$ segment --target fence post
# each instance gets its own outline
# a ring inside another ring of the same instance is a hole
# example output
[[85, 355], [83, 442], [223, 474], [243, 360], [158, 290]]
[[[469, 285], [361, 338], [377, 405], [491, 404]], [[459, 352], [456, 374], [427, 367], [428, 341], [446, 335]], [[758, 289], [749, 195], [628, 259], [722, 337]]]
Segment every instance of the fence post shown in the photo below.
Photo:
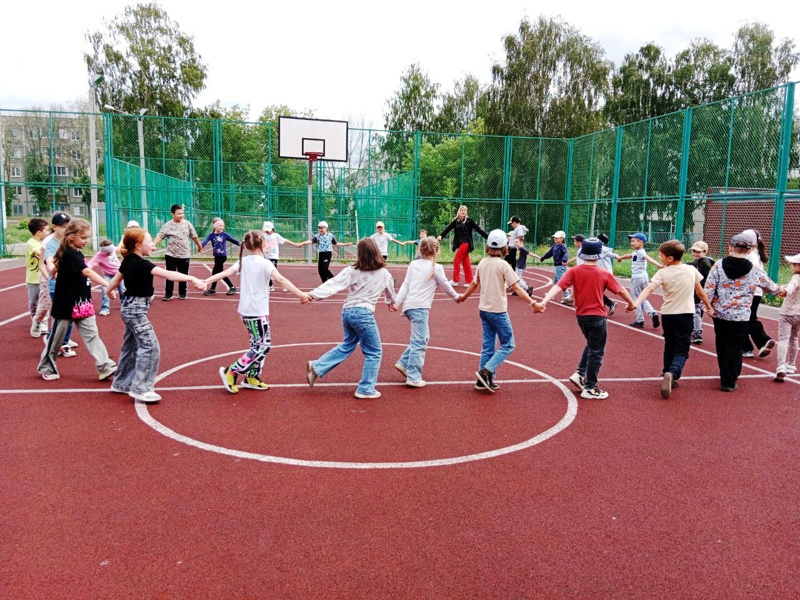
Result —
[[505, 229], [505, 225], [509, 219], [509, 206], [511, 175], [512, 153], [512, 136], [506, 136], [504, 143], [504, 161], [502, 189], [502, 202], [500, 229]]
[[675, 229], [675, 237], [683, 243], [685, 238], [683, 229], [684, 225], [688, 177], [688, 167], [690, 156], [690, 145], [692, 118], [692, 109], [687, 107], [684, 117], [684, 121], [679, 186], [679, 193]]
[[103, 166], [104, 172], [105, 206], [107, 229], [107, 234], [110, 239], [115, 240], [119, 240], [118, 222], [119, 218], [116, 214], [114, 208], [114, 197], [115, 187], [113, 179], [113, 136], [111, 115], [107, 111], [102, 113], [104, 136], [104, 142], [103, 147], [104, 157]]
[[574, 152], [574, 139], [570, 139], [568, 142], [567, 169], [565, 188], [564, 218], [563, 229], [567, 236], [569, 236], [569, 226], [571, 203], [571, 190]]
[[783, 110], [776, 187], [776, 194], [774, 206], [772, 239], [768, 273], [773, 282], [778, 280], [779, 268], [781, 257], [781, 247], [786, 196], [786, 191], [791, 150], [795, 83], [789, 83], [785, 89], [784, 106]]
[[616, 232], [618, 205], [621, 164], [622, 141], [623, 135], [623, 128], [618, 125], [617, 131], [615, 151], [614, 174], [612, 189], [612, 202], [609, 232], [609, 237], [612, 247], [616, 247]]
[[222, 194], [221, 192], [223, 183], [222, 180], [222, 163], [223, 159], [222, 154], [221, 123], [219, 119], [212, 120], [212, 147], [214, 186], [215, 213], [222, 216]]

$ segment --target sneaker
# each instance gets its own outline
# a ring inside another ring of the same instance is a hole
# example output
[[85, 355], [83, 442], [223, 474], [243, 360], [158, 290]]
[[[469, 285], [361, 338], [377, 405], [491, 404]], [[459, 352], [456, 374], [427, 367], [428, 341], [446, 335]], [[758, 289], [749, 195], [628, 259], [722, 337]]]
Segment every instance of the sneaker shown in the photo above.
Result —
[[38, 322], [34, 319], [32, 319], [32, 323], [30, 329], [30, 334], [33, 338], [37, 338], [41, 336], [40, 323]]
[[58, 354], [60, 357], [64, 357], [66, 358], [70, 357], [74, 357], [78, 354], [75, 351], [70, 348], [66, 346], [62, 346]]
[[234, 295], [237, 293], [237, 289], [235, 286], [231, 286], [226, 293], [226, 295]]
[[100, 316], [108, 316], [110, 313], [110, 309], [104, 308], [100, 310], [99, 315]]
[[184, 300], [187, 299], [187, 295], [179, 295], [178, 299]]
[[63, 345], [70, 348], [74, 348], [78, 347], [78, 344], [72, 340], [70, 340], [70, 341]]
[[418, 388], [422, 388], [426, 386], [428, 384], [423, 380], [415, 381], [408, 379], [407, 379], [405, 383], [406, 386], [411, 387]]
[[407, 372], [406, 368], [400, 363], [399, 362], [395, 363], [394, 368], [400, 372], [403, 376], [407, 376]]
[[457, 281], [453, 280], [449, 280], [448, 283], [453, 287], [459, 287], [460, 283]]
[[754, 356], [753, 352], [751, 351], [746, 351], [748, 352], [743, 352], [742, 355], [743, 358], [753, 358]]
[[269, 385], [261, 380], [257, 377], [246, 377], [239, 385], [240, 388], [243, 388], [259, 390], [269, 390]]
[[574, 385], [579, 391], [583, 391], [585, 388], [585, 376], [581, 376], [579, 373], [575, 372], [567, 380]]
[[765, 357], [769, 355], [776, 344], [774, 340], [770, 339], [758, 352], [758, 357], [761, 358]]
[[380, 397], [381, 397], [381, 392], [376, 390], [371, 394], [364, 394], [359, 392], [355, 392], [355, 397], [361, 399], [376, 399]]
[[239, 389], [236, 383], [236, 375], [230, 372], [228, 367], [220, 367], [219, 372], [221, 378], [224, 386], [229, 392], [234, 394], [238, 393]]
[[203, 292], [203, 296], [209, 296], [214, 295], [217, 293], [215, 289], [207, 289], [207, 290]]
[[135, 392], [131, 391], [128, 395], [138, 401], [149, 404], [158, 403], [162, 398], [160, 395], [153, 391], [149, 391], [142, 393]]
[[640, 322], [639, 321], [631, 323], [630, 322], [629, 326], [635, 328], [640, 329], [644, 329], [644, 322]]
[[162, 301], [170, 301], [172, 300], [172, 296], [164, 296], [162, 299]]
[[563, 298], [561, 301], [561, 304], [569, 306], [573, 306], [574, 304], [574, 299], [571, 297], [567, 298]]
[[474, 385], [474, 389], [477, 390], [482, 391], [486, 391], [487, 389], [480, 379], [478, 379]]
[[276, 291], [274, 286], [270, 286], [269, 290], [270, 292], [274, 292]]
[[607, 308], [607, 316], [610, 317], [614, 315], [616, 308], [616, 303], [613, 303], [612, 305]]
[[481, 369], [475, 373], [478, 380], [483, 384], [483, 388], [493, 393], [500, 387], [495, 385], [493, 381], [493, 375], [485, 368]]
[[117, 364], [115, 364], [99, 372], [99, 381], [103, 381], [107, 379], [116, 372], [117, 368]]
[[124, 390], [116, 387], [112, 384], [110, 391], [114, 393], [124, 394], [128, 394], [129, 392], [128, 390]]
[[727, 392], [732, 392], [736, 390], [738, 390], [738, 386], [739, 385], [735, 384], [731, 387], [732, 386], [722, 386], [720, 387], [720, 391]]
[[313, 387], [314, 383], [317, 378], [317, 375], [313, 368], [313, 364], [312, 361], [307, 361], [307, 379], [309, 386]]
[[45, 335], [49, 333], [49, 329], [48, 324], [46, 321], [42, 321], [39, 326], [39, 330], [42, 335]]
[[791, 365], [786, 368], [787, 374], [795, 374], [796, 372], [796, 366], [794, 365]]
[[56, 373], [46, 372], [41, 372], [41, 374], [42, 378], [46, 381], [51, 381], [60, 379], [60, 374]]
[[781, 383], [785, 382], [786, 372], [782, 371], [778, 371], [775, 376], [773, 380], [775, 382]]
[[581, 398], [588, 399], [607, 399], [609, 395], [608, 392], [600, 390], [598, 387], [591, 389], [584, 389], [581, 393]]
[[283, 289], [282, 287], [282, 291], [284, 292], [288, 292], [288, 289], [284, 287]]
[[652, 320], [653, 328], [659, 328], [661, 323], [660, 320], [658, 313], [654, 313], [652, 316]]
[[663, 376], [662, 382], [660, 390], [660, 394], [663, 399], [668, 399], [674, 386], [673, 387], [674, 379], [674, 373], [667, 371]]
[[691, 343], [694, 344], [699, 345], [703, 343], [703, 340], [701, 335], [693, 335], [691, 339]]

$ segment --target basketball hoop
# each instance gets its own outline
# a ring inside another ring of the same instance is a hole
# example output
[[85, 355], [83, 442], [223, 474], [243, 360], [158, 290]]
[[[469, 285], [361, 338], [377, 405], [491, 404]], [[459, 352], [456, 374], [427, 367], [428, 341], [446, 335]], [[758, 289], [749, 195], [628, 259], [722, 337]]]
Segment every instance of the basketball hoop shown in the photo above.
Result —
[[305, 152], [304, 154], [308, 160], [312, 163], [318, 160], [319, 158], [324, 157], [324, 153], [320, 152], [315, 152], [311, 151], [309, 152]]

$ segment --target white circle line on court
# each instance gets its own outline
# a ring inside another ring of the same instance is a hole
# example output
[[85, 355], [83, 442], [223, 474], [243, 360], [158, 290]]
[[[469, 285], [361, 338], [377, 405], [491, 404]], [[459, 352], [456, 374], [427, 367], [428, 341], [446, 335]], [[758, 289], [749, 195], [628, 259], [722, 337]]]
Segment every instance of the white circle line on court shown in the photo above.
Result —
[[[505, 363], [533, 373], [555, 385], [564, 395], [567, 401], [567, 410], [563, 417], [552, 427], [534, 437], [514, 445], [489, 451], [462, 456], [428, 460], [400, 462], [363, 462], [319, 461], [305, 460], [239, 451], [195, 440], [174, 431], [159, 422], [150, 415], [146, 404], [136, 403], [136, 412], [140, 419], [161, 434], [174, 440], [200, 449], [234, 457], [272, 463], [306, 467], [348, 469], [384, 469], [417, 468], [447, 466], [492, 458], [519, 451], [539, 444], [562, 431], [573, 422], [577, 414], [578, 405], [577, 398], [564, 384], [548, 375], [530, 367], [511, 361]], [[160, 381], [179, 370], [203, 362], [242, 353], [238, 351], [216, 355], [193, 361], [175, 367], [159, 375], [156, 381]], [[339, 343], [309, 342], [273, 346], [272, 349], [305, 346], [334, 346]], [[479, 353], [442, 347], [429, 346], [428, 350], [439, 350], [475, 356]], [[384, 345], [401, 346], [405, 348], [406, 344], [384, 343]]]

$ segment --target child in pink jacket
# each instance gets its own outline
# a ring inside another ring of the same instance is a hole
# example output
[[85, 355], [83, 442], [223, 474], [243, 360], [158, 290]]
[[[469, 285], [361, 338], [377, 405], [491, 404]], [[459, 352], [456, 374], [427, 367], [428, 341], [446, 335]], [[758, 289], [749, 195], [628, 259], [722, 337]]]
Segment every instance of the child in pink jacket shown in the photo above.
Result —
[[[109, 282], [119, 270], [121, 264], [117, 254], [117, 249], [110, 240], [105, 239], [100, 242], [100, 246], [98, 252], [88, 261], [87, 266], [92, 269], [97, 266], [100, 266], [103, 278]], [[99, 316], [106, 316], [110, 314], [110, 300], [106, 292], [106, 288], [101, 286], [102, 298], [102, 302]], [[120, 302], [125, 298], [124, 294], [125, 290], [124, 285], [120, 282], [119, 286]]]

